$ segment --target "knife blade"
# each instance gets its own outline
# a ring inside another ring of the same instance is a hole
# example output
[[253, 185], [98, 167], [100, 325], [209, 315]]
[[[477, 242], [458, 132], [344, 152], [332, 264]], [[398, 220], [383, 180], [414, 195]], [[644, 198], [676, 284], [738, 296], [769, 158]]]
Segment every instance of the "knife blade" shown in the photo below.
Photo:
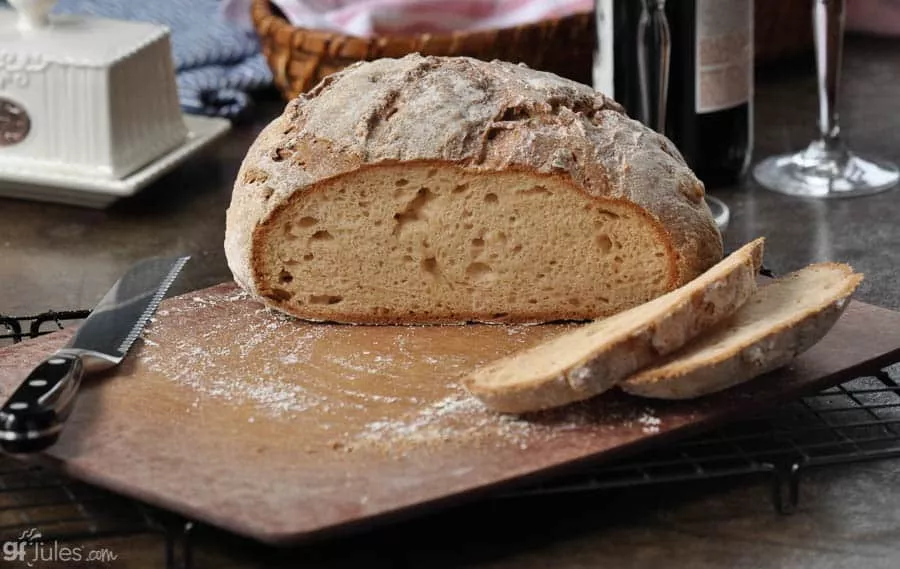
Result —
[[36, 366], [0, 409], [0, 449], [10, 453], [26, 453], [42, 451], [55, 443], [73, 407], [83, 375], [107, 370], [119, 364], [142, 331], [189, 257], [147, 258], [135, 264], [114, 284], [65, 346]]

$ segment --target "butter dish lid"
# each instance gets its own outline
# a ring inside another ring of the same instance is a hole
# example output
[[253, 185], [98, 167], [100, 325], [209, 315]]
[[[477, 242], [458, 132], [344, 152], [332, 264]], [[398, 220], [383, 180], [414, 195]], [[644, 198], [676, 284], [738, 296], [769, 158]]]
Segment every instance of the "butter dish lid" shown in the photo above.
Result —
[[[117, 20], [95, 17], [49, 14], [56, 0], [8, 0], [16, 9], [0, 9], [0, 60], [11, 59], [21, 61], [23, 57], [34, 63], [55, 63], [83, 67], [106, 67], [169, 34], [168, 27], [149, 23]], [[0, 65], [6, 67], [16, 61], [0, 61]]]

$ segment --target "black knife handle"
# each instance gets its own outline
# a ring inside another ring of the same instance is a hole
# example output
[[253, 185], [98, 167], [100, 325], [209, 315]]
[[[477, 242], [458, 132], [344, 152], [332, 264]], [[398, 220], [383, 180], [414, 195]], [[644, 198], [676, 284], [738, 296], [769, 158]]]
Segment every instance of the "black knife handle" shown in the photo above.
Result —
[[0, 409], [0, 448], [9, 453], [29, 453], [44, 450], [56, 442], [64, 422], [71, 411], [84, 372], [82, 360], [75, 354], [60, 352], [46, 359], [34, 369]]

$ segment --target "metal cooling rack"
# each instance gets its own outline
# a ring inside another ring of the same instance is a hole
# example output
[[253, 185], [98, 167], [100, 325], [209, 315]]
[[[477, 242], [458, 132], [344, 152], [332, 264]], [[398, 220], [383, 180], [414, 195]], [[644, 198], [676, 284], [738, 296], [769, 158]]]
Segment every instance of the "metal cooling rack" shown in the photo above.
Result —
[[[90, 310], [61, 311], [48, 311], [35, 316], [15, 317], [10, 317], [0, 314], [0, 324], [5, 330], [0, 329], [0, 347], [9, 343], [16, 343], [28, 338], [32, 338], [58, 330], [63, 329], [63, 321], [75, 321], [84, 319], [90, 314]], [[47, 329], [48, 324], [55, 325], [55, 328]]]
[[[538, 485], [495, 496], [500, 499], [605, 491], [619, 488], [680, 483], [753, 474], [770, 476], [773, 506], [781, 513], [789, 513], [797, 507], [802, 472], [814, 468], [900, 456], [900, 362], [868, 376], [855, 379], [723, 428], [627, 460], [600, 466]], [[43, 465], [0, 455], [0, 541], [15, 538], [30, 528], [39, 528], [43, 540], [77, 543], [102, 537], [154, 534], [163, 538], [167, 569], [188, 569], [192, 566], [191, 536], [195, 524], [178, 516], [68, 478]], [[87, 317], [88, 311], [49, 312], [31, 317], [0, 317], [0, 346], [62, 329], [67, 323]]]
[[868, 377], [861, 377], [739, 422], [618, 463], [603, 465], [593, 470], [581, 470], [576, 474], [506, 495], [517, 497], [531, 495], [605, 491], [618, 488], [693, 481], [751, 474], [766, 473], [771, 476], [773, 505], [781, 513], [791, 513], [798, 506], [801, 475], [806, 470], [832, 465], [896, 457], [900, 455], [900, 366], [895, 364]]

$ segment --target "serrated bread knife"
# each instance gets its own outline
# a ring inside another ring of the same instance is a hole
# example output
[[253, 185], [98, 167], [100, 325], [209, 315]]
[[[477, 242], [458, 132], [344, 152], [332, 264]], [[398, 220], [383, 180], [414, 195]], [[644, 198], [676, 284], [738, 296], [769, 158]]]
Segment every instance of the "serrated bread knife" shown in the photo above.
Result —
[[77, 330], [69, 343], [37, 366], [0, 409], [0, 448], [9, 453], [25, 453], [41, 451], [55, 443], [74, 405], [75, 397], [84, 374], [107, 370], [119, 364], [143, 329], [189, 257], [148, 258], [133, 265], [109, 291]]

